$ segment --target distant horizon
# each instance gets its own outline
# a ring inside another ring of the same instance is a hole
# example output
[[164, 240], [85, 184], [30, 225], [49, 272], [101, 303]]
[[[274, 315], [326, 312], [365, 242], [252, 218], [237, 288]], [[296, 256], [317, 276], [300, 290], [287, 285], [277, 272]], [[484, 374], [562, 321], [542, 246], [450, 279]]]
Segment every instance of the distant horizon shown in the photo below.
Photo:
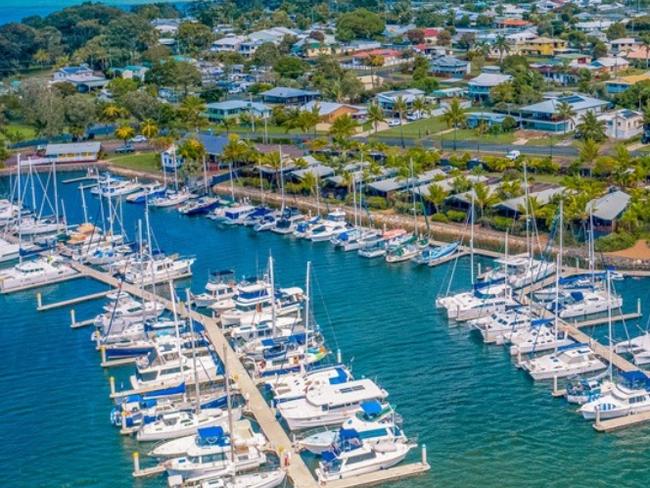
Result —
[[[0, 25], [4, 25], [8, 23], [18, 22], [27, 17], [36, 15], [45, 16], [65, 8], [81, 4], [88, 0], [33, 0], [26, 2], [23, 0], [2, 0], [0, 3]], [[195, 0], [91, 0], [95, 3], [100, 3], [120, 8], [127, 8], [132, 6], [159, 3], [190, 3]]]

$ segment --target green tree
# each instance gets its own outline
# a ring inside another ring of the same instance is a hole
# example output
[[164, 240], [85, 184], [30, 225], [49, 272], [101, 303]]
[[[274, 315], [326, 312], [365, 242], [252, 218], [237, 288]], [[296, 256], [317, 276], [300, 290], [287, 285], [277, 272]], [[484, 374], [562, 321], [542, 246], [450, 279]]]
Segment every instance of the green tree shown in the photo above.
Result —
[[335, 119], [330, 128], [329, 133], [337, 144], [342, 145], [346, 145], [350, 137], [355, 134], [358, 123], [347, 114], [345, 114]]
[[[565, 122], [569, 120], [575, 116], [575, 112], [570, 104], [564, 101], [563, 101], [558, 104], [556, 111], [557, 116], [559, 120]], [[563, 127], [563, 132], [566, 136], [567, 128], [567, 124], [565, 123]]]
[[184, 178], [195, 176], [200, 173], [203, 166], [203, 159], [206, 154], [206, 150], [202, 143], [197, 139], [192, 137], [185, 140], [179, 148], [178, 153], [183, 159], [183, 164], [181, 170]]
[[377, 102], [373, 102], [369, 105], [367, 117], [368, 122], [372, 123], [374, 130], [375, 136], [378, 131], [378, 124], [385, 122], [385, 118], [383, 110]]
[[584, 114], [576, 128], [583, 139], [589, 139], [596, 142], [602, 142], [606, 137], [604, 122], [598, 119], [597, 115], [593, 111], [589, 111]]
[[459, 98], [455, 98], [450, 101], [449, 105], [443, 114], [442, 119], [449, 128], [454, 128], [454, 151], [457, 147], [457, 128], [464, 126], [466, 120], [465, 109], [461, 105]]
[[126, 125], [122, 125], [116, 129], [115, 134], [116, 137], [124, 142], [125, 147], [128, 140], [134, 137], [135, 133], [134, 129], [130, 126]]
[[183, 22], [178, 29], [176, 37], [178, 43], [181, 49], [193, 55], [195, 55], [209, 48], [214, 39], [214, 36], [211, 29], [207, 26], [201, 23], [193, 22]]
[[395, 100], [393, 106], [393, 112], [398, 114], [399, 119], [400, 123], [400, 130], [401, 146], [404, 147], [405, 145], [404, 138], [403, 125], [404, 117], [408, 108], [405, 100], [400, 94]]
[[507, 54], [510, 50], [510, 46], [505, 36], [501, 35], [496, 37], [493, 48], [496, 49], [499, 55], [499, 63], [501, 63], [505, 54]]
[[449, 194], [443, 187], [439, 185], [434, 183], [428, 187], [427, 193], [425, 197], [434, 207], [435, 213], [439, 213], [445, 200]]
[[159, 131], [158, 125], [151, 119], [147, 119], [140, 125], [140, 131], [148, 140], [154, 139], [158, 135]]
[[84, 95], [78, 94], [64, 98], [65, 115], [65, 119], [70, 131], [75, 137], [79, 138], [83, 136], [90, 125], [96, 121], [96, 107], [93, 100]]
[[377, 14], [363, 8], [361, 8], [344, 13], [338, 17], [336, 24], [336, 37], [341, 41], [347, 42], [356, 39], [370, 39], [383, 33], [385, 26], [384, 20]]
[[282, 78], [296, 79], [302, 76], [306, 71], [306, 64], [301, 60], [293, 56], [282, 56], [273, 64], [273, 70]]
[[204, 115], [206, 109], [203, 100], [195, 96], [189, 96], [184, 98], [179, 108], [179, 112], [184, 122], [186, 122], [188, 126], [193, 128], [198, 133], [199, 128], [205, 126], [207, 122], [207, 120]]

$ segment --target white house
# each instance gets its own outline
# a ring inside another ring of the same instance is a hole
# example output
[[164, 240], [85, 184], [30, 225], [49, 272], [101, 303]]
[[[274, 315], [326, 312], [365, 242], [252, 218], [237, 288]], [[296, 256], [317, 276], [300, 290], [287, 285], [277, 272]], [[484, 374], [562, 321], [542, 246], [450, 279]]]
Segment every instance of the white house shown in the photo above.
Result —
[[641, 134], [643, 131], [643, 114], [639, 112], [627, 109], [622, 109], [604, 113], [597, 118], [605, 123], [606, 133], [609, 138], [620, 140], [624, 140], [629, 139]]

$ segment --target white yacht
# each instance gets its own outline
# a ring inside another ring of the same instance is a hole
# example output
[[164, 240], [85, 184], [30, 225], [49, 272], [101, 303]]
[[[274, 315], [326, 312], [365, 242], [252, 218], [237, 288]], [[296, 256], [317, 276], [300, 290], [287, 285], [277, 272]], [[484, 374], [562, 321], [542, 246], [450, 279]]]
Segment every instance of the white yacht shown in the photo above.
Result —
[[[607, 295], [606, 290], [597, 288], [578, 291], [571, 291], [560, 297], [558, 308], [560, 317], [564, 319], [582, 317], [606, 312], [610, 306], [612, 310], [620, 309], [623, 304], [622, 297], [614, 294]], [[548, 310], [554, 312], [556, 308], [555, 300], [547, 305]]]
[[270, 389], [273, 395], [273, 402], [276, 404], [305, 397], [307, 392], [322, 385], [329, 385], [346, 383], [352, 381], [353, 377], [348, 368], [344, 365], [339, 364], [337, 365], [319, 368], [306, 372], [299, 372], [287, 375], [280, 378], [275, 378], [266, 382], [266, 387]]
[[305, 219], [304, 215], [297, 213], [289, 212], [284, 215], [276, 220], [275, 224], [270, 230], [275, 233], [279, 234], [284, 235], [292, 234], [299, 224]]
[[377, 400], [381, 401], [387, 398], [388, 393], [369, 379], [361, 379], [339, 384], [331, 384], [325, 383], [307, 391], [304, 398], [278, 403], [278, 411], [285, 420], [291, 430], [298, 430], [343, 423], [341, 422], [354, 413], [364, 401]]
[[[54, 234], [63, 231], [65, 228], [65, 223], [60, 221], [54, 217], [42, 218], [35, 216], [26, 216], [21, 218], [14, 233], [17, 234], [19, 233], [23, 236], [32, 236], [48, 234]], [[18, 232], [18, 226], [20, 229]]]
[[[200, 428], [224, 426], [228, 424], [228, 411], [217, 408], [212, 409], [203, 409], [197, 414], [191, 411], [178, 411], [164, 414], [152, 422], [143, 424], [138, 431], [136, 435], [137, 440], [142, 442], [149, 441], [156, 441], [170, 439], [192, 435]], [[237, 421], [241, 416], [241, 408], [231, 409], [231, 414]]]
[[553, 353], [533, 358], [521, 363], [521, 367], [529, 372], [529, 373], [534, 380], [544, 380], [551, 379], [555, 377], [565, 377], [588, 373], [605, 369], [607, 365], [585, 344], [579, 343], [577, 344], [564, 347]]
[[506, 278], [506, 270], [507, 272], [507, 283], [514, 289], [522, 288], [537, 282], [553, 274], [556, 267], [554, 263], [536, 259], [526, 253], [521, 254], [497, 259], [494, 262], [500, 266], [497, 269], [487, 272], [483, 279], [490, 281]]
[[415, 445], [401, 442], [386, 442], [370, 446], [364, 445], [356, 449], [338, 452], [327, 451], [322, 455], [322, 459], [316, 471], [317, 479], [322, 483], [356, 476], [389, 468], [403, 461], [410, 451]]
[[614, 350], [618, 353], [627, 353], [632, 355], [633, 361], [636, 365], [644, 365], [650, 363], [650, 332], [646, 332], [645, 334], [617, 343]]
[[256, 318], [261, 320], [267, 317], [261, 314], [269, 314], [272, 310], [274, 299], [275, 301], [276, 316], [282, 316], [299, 314], [302, 309], [304, 298], [302, 289], [298, 287], [282, 288], [277, 290], [274, 298], [271, 297], [268, 285], [259, 283], [244, 288], [235, 299], [235, 308], [222, 312], [220, 316], [223, 326], [235, 326], [245, 324], [252, 324], [256, 322]]
[[607, 392], [603, 394], [599, 397], [581, 406], [579, 411], [585, 419], [591, 420], [596, 419], [598, 411], [600, 419], [610, 419], [650, 411], [650, 381], [647, 375], [641, 371], [633, 371], [621, 374], [623, 381], [617, 384]]
[[154, 207], [162, 208], [167, 207], [177, 206], [182, 204], [188, 200], [194, 198], [194, 194], [188, 191], [184, 190], [169, 190], [163, 194], [153, 198], [149, 202], [149, 206]]
[[555, 329], [552, 323], [552, 319], [537, 319], [532, 321], [529, 327], [517, 330], [507, 336], [507, 339], [510, 344], [509, 350], [511, 355], [515, 355], [546, 351], [571, 345], [574, 342], [565, 331], [558, 331], [556, 336]]
[[[173, 439], [156, 445], [147, 455], [160, 459], [164, 459], [178, 457], [186, 455], [193, 447], [200, 446], [206, 442], [205, 432], [209, 429], [216, 433], [220, 427], [214, 428], [202, 428], [198, 430], [197, 434]], [[233, 433], [226, 432], [230, 437], [231, 442], [237, 446], [252, 446], [261, 448], [265, 445], [266, 440], [263, 434], [254, 432], [251, 423], [247, 418], [233, 423]]]
[[473, 328], [479, 331], [485, 343], [493, 343], [502, 344], [505, 340], [504, 336], [529, 327], [532, 320], [532, 316], [528, 310], [520, 307], [509, 310], [504, 310], [496, 311], [488, 316], [478, 318], [470, 321], [469, 325]]
[[328, 213], [321, 221], [306, 232], [304, 237], [314, 242], [328, 241], [343, 232], [347, 229], [346, 216], [345, 212], [339, 209], [335, 209], [334, 211]]
[[128, 267], [124, 275], [125, 280], [130, 283], [138, 285], [142, 283], [149, 285], [187, 277], [192, 275], [191, 268], [195, 260], [194, 258], [183, 258], [175, 256], [169, 256], [159, 255], [152, 258], [147, 258], [143, 261], [136, 261]]
[[341, 450], [355, 449], [362, 445], [374, 445], [386, 442], [407, 442], [407, 438], [397, 423], [399, 419], [392, 407], [388, 404], [383, 405], [377, 401], [363, 403], [360, 410], [343, 422], [339, 429], [326, 430], [312, 434], [298, 441], [298, 447], [317, 455], [334, 448]]
[[219, 372], [219, 367], [210, 354], [200, 355], [196, 358], [197, 367], [195, 372], [193, 365], [193, 360], [183, 354], [179, 359], [177, 352], [172, 348], [173, 359], [167, 359], [163, 361], [152, 361], [149, 355], [143, 358], [138, 359], [136, 373], [130, 377], [130, 382], [133, 389], [137, 391], [145, 391], [163, 389], [175, 386], [183, 382], [194, 382], [195, 378], [200, 382], [204, 382], [217, 379]]
[[208, 216], [208, 218], [220, 223], [227, 225], [233, 225], [242, 224], [248, 216], [255, 211], [255, 207], [247, 203], [242, 204], [222, 207], [218, 207], [211, 212]]
[[155, 198], [164, 196], [167, 190], [165, 186], [161, 184], [157, 183], [150, 183], [141, 185], [141, 189], [138, 191], [130, 194], [126, 197], [126, 201], [130, 203], [144, 203], [152, 200]]
[[237, 293], [236, 285], [232, 279], [233, 273], [231, 270], [220, 271], [213, 274], [205, 286], [205, 291], [200, 294], [192, 295], [192, 301], [197, 307], [206, 308], [211, 306], [221, 301], [232, 299]]
[[271, 471], [266, 471], [254, 473], [239, 474], [233, 477], [223, 476], [211, 477], [202, 481], [201, 488], [275, 488], [281, 485], [284, 486], [286, 477], [286, 472], [282, 469], [276, 469]]
[[75, 270], [55, 255], [39, 257], [35, 259], [21, 262], [11, 268], [5, 269], [0, 271], [0, 293], [10, 293], [22, 289], [55, 283], [72, 277], [78, 274]]
[[0, 263], [14, 260], [19, 258], [20, 252], [20, 245], [11, 243], [3, 239], [0, 239]]
[[479, 318], [490, 314], [495, 311], [518, 306], [518, 303], [512, 298], [511, 294], [512, 290], [509, 286], [502, 283], [492, 283], [486, 282], [475, 285], [474, 290], [469, 292], [465, 292], [436, 299], [436, 306], [445, 310], [448, 319], [458, 321], [465, 321]]
[[164, 465], [169, 476], [179, 475], [185, 480], [202, 477], [208, 475], [212, 476], [225, 475], [253, 470], [259, 467], [266, 462], [266, 456], [257, 446], [242, 446], [232, 445], [229, 438], [225, 436], [222, 429], [214, 427], [201, 429], [198, 433], [199, 442], [190, 447], [184, 456], [165, 461]]

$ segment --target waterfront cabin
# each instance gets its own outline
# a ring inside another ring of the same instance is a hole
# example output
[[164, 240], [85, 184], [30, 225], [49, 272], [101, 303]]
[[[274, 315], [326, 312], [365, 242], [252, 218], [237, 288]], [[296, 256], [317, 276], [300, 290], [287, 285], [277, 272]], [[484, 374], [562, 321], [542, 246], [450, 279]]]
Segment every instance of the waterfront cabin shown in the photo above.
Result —
[[398, 176], [394, 176], [368, 183], [366, 187], [368, 194], [389, 198], [397, 192], [421, 186], [433, 182], [435, 178], [445, 175], [443, 171], [437, 168], [416, 176], [415, 178], [402, 178]]
[[624, 213], [628, 206], [631, 199], [630, 195], [625, 192], [611, 188], [611, 191], [603, 196], [592, 200], [587, 203], [586, 210], [591, 211], [595, 229], [600, 233], [609, 233], [615, 230], [617, 219]]
[[[533, 185], [529, 190], [528, 194], [530, 198], [534, 198], [539, 206], [543, 206], [551, 202], [554, 197], [561, 194], [564, 190], [564, 188], [560, 186], [551, 186], [542, 184], [540, 185]], [[526, 195], [505, 200], [493, 205], [493, 208], [503, 215], [511, 217], [516, 217], [522, 214], [526, 204]]]
[[31, 164], [72, 163], [81, 163], [94, 162], [98, 161], [101, 148], [101, 142], [81, 142], [77, 143], [47, 144], [43, 158], [30, 159]]

